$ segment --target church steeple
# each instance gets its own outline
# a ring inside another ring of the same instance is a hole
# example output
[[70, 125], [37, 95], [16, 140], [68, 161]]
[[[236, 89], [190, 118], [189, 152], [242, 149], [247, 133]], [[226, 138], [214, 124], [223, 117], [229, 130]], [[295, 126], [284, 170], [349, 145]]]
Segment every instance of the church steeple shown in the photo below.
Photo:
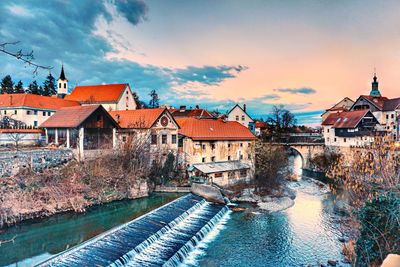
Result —
[[63, 65], [62, 64], [61, 72], [58, 80], [58, 84], [57, 89], [58, 87], [57, 94], [59, 98], [64, 98], [68, 93], [68, 81], [65, 76]]
[[376, 97], [380, 97], [381, 96], [378, 86], [379, 84], [377, 80], [376, 73], [375, 71], [372, 84], [370, 94], [370, 96]]

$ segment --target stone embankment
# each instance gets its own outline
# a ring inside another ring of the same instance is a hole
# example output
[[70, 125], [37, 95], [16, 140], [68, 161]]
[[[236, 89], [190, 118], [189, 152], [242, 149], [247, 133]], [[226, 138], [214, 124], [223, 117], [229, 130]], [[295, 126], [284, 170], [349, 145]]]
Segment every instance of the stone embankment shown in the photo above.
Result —
[[45, 169], [53, 167], [66, 163], [74, 158], [73, 152], [71, 150], [63, 149], [43, 149], [39, 150], [19, 151], [4, 151], [0, 152], [0, 177], [9, 177], [21, 172], [24, 169], [30, 169], [35, 172], [41, 171]]

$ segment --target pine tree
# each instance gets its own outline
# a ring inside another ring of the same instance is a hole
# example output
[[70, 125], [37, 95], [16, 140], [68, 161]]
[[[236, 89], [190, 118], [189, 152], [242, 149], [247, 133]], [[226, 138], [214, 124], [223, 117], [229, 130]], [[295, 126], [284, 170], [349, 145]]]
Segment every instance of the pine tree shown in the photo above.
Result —
[[13, 85], [14, 87], [14, 84], [10, 75], [6, 75], [2, 80], [0, 85], [1, 87], [1, 92], [2, 94], [6, 93], [10, 94], [14, 92]]
[[36, 80], [34, 81], [30, 84], [29, 85], [27, 91], [27, 93], [34, 94], [38, 95], [39, 94], [39, 90]]
[[46, 96], [45, 89], [41, 86], [39, 86], [38, 90], [38, 94], [44, 96]]
[[44, 96], [48, 96], [55, 95], [56, 93], [56, 87], [55, 78], [49, 72], [49, 74], [46, 78], [43, 85], [43, 94]]
[[132, 92], [134, 100], [137, 106], [137, 110], [138, 109], [144, 108], [142, 106], [142, 100], [141, 102], [137, 94], [135, 93], [137, 92]]
[[152, 90], [150, 94], [149, 94], [151, 97], [151, 99], [149, 103], [149, 107], [152, 108], [158, 108], [159, 106], [159, 98], [157, 93], [156, 90]]
[[23, 84], [21, 80], [16, 84], [18, 85], [15, 85], [14, 89], [14, 93], [25, 93], [23, 86]]

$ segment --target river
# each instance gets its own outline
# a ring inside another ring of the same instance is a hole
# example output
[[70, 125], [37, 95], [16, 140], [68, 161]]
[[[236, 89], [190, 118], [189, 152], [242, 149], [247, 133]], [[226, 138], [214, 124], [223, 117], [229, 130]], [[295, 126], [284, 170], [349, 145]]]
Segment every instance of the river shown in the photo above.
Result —
[[134, 219], [181, 196], [183, 194], [173, 194], [157, 193], [145, 198], [131, 200], [119, 201], [89, 208], [86, 213], [77, 214], [73, 213], [58, 214], [42, 220], [28, 221], [19, 225], [4, 229], [0, 229], [0, 240], [8, 240], [15, 237], [15, 242], [1, 244], [0, 249], [0, 266], [31, 266], [45, 260], [51, 256], [83, 242], [114, 227]]
[[[301, 157], [293, 157], [289, 160], [295, 171], [300, 176], [299, 180], [290, 183], [290, 187], [296, 191], [297, 195], [294, 206], [286, 210], [274, 213], [246, 212], [230, 213], [225, 221], [206, 237], [206, 242], [202, 242], [198, 248], [191, 254], [184, 265], [191, 266], [305, 266], [311, 265], [315, 266], [321, 263], [326, 264], [328, 260], [342, 260], [341, 251], [342, 243], [338, 240], [342, 236], [338, 228], [337, 216], [334, 212], [334, 200], [332, 195], [319, 187], [313, 180], [301, 178]], [[58, 215], [40, 221], [24, 223], [20, 225], [3, 230], [0, 234], [0, 240], [9, 239], [16, 236], [14, 243], [5, 243], [0, 246], [0, 266], [8, 265], [15, 266], [31, 266], [57, 253], [82, 242], [111, 228], [133, 219], [178, 197], [176, 194], [154, 194], [150, 197], [134, 200], [117, 202], [91, 208], [85, 214], [75, 214], [71, 213]], [[349, 266], [341, 262], [339, 266]]]

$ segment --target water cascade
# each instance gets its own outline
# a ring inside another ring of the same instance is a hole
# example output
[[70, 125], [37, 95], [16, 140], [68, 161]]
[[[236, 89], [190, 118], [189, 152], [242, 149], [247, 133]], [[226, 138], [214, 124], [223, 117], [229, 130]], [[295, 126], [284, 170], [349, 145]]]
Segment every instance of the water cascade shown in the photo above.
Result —
[[137, 266], [178, 266], [196, 246], [213, 228], [229, 210], [225, 205], [215, 204], [206, 201], [202, 198], [192, 194], [188, 194], [172, 202], [134, 220], [111, 230], [76, 247], [59, 254], [38, 266]]

